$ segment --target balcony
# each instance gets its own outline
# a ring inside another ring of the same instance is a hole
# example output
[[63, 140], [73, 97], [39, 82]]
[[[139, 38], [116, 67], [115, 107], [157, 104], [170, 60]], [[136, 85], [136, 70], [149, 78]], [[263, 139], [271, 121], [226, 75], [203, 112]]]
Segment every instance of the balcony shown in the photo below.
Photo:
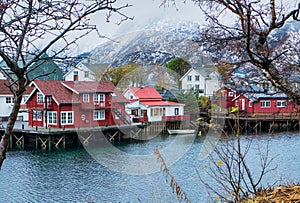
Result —
[[143, 123], [148, 122], [148, 117], [133, 117], [132, 121], [134, 122], [132, 123], [140, 123], [145, 122]]
[[111, 107], [111, 105], [109, 103], [105, 102], [99, 102], [97, 103], [82, 103], [81, 106], [82, 109], [87, 110], [102, 109], [110, 109]]
[[177, 121], [190, 120], [190, 115], [176, 115], [174, 116], [164, 116], [162, 117], [162, 121]]

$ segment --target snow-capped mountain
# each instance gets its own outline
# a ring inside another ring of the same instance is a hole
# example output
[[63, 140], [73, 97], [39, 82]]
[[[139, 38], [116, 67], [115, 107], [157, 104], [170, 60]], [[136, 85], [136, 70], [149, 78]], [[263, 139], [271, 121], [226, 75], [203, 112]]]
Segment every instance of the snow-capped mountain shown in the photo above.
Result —
[[194, 41], [199, 38], [200, 24], [194, 22], [186, 21], [178, 22], [162, 20], [150, 25], [144, 29], [126, 34], [119, 37], [112, 41], [101, 44], [91, 52], [90, 61], [93, 63], [110, 64], [114, 67], [121, 66], [130, 63], [135, 63], [147, 65], [164, 64], [176, 57], [182, 57], [188, 60], [192, 63], [201, 63], [205, 59], [201, 53], [199, 45]]

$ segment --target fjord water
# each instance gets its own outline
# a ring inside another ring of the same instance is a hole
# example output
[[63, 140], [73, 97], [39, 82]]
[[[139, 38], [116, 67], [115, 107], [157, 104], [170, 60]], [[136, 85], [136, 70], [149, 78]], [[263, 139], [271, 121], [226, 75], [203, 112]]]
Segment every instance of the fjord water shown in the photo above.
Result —
[[[176, 202], [174, 195], [162, 172], [144, 175], [131, 175], [111, 170], [101, 165], [89, 155], [84, 148], [79, 148], [75, 149], [58, 150], [50, 152], [44, 151], [34, 151], [16, 150], [8, 152], [7, 158], [0, 173], [0, 202], [108, 202]], [[276, 170], [269, 173], [263, 181], [265, 185], [276, 183], [277, 184], [295, 183], [300, 182], [300, 134], [285, 134], [253, 136], [242, 136], [241, 140], [242, 144], [252, 140], [252, 145], [255, 149], [258, 145], [263, 151], [269, 142], [269, 157], [275, 157], [274, 162], [272, 162], [271, 167], [277, 166]], [[189, 150], [173, 165], [169, 167], [171, 174], [175, 176], [177, 182], [187, 194], [192, 202], [207, 202], [208, 194], [205, 188], [199, 179], [197, 171], [203, 175], [204, 166], [208, 160], [198, 160], [199, 151], [204, 141], [203, 136], [195, 139], [193, 144]], [[131, 142], [119, 144], [118, 148], [123, 151], [134, 154], [151, 154], [157, 146], [164, 147], [171, 143], [174, 137], [170, 136], [158, 136], [148, 141], [140, 142]], [[255, 173], [261, 163], [257, 159], [257, 149], [249, 150], [248, 159], [253, 172]], [[211, 181], [208, 177], [206, 181]]]

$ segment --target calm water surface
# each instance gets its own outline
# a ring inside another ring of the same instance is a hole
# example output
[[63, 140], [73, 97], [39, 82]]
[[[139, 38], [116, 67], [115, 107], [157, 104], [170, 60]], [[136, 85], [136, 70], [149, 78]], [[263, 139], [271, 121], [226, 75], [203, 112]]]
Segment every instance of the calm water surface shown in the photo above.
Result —
[[[168, 184], [167, 184], [162, 172], [158, 172], [146, 175], [129, 175], [111, 170], [103, 166], [93, 159], [84, 149], [80, 149], [58, 150], [54, 152], [32, 151], [10, 151], [0, 173], [0, 202], [123, 202], [176, 202], [176, 200]], [[300, 182], [300, 134], [278, 134], [278, 135], [254, 137], [242, 136], [242, 144], [247, 143], [248, 140], [253, 139], [252, 146], [256, 147], [258, 142], [262, 149], [269, 143], [269, 149], [270, 157], [276, 157], [272, 167], [277, 165], [277, 169], [266, 176], [264, 180], [264, 184], [281, 183]], [[199, 149], [201, 148], [204, 138], [196, 138], [192, 146], [174, 165], [169, 167], [171, 174], [175, 176], [177, 181], [193, 202], [207, 202], [207, 193], [204, 187], [199, 180], [196, 169], [203, 170], [203, 166], [207, 160], [201, 161], [198, 160]], [[118, 148], [125, 152], [135, 154], [152, 154], [153, 150], [158, 146], [165, 146], [172, 142], [173, 137], [158, 136], [151, 140], [145, 142], [133, 143], [126, 143], [118, 146]], [[249, 153], [249, 161], [253, 171], [257, 170], [257, 150], [252, 149]]]

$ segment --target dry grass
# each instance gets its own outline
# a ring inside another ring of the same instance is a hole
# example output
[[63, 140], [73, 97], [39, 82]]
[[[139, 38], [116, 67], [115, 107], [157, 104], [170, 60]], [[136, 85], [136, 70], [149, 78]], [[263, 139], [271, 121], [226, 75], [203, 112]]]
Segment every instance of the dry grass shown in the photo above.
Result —
[[245, 202], [246, 203], [300, 203], [300, 185], [295, 185], [293, 186], [280, 186], [276, 187], [273, 189], [268, 189], [264, 190], [254, 198]]

